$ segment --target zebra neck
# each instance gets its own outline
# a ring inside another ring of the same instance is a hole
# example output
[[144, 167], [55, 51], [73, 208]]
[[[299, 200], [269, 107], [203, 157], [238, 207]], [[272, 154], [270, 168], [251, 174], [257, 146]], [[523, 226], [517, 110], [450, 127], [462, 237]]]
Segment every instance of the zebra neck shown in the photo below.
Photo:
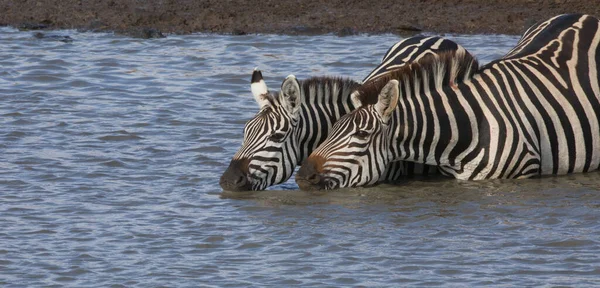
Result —
[[323, 142], [334, 123], [341, 117], [346, 114], [355, 109], [349, 96], [360, 83], [348, 79], [320, 77], [318, 78], [312, 78], [302, 83], [302, 87], [303, 101], [298, 124], [296, 127], [298, 140], [299, 150], [298, 164], [305, 160], [319, 144]]
[[391, 159], [396, 160], [403, 160], [431, 165], [452, 167], [454, 169], [461, 169], [460, 164], [464, 157], [471, 154], [478, 144], [479, 127], [477, 121], [480, 111], [475, 110], [470, 107], [471, 102], [463, 91], [469, 90], [470, 80], [451, 86], [441, 86], [425, 81], [416, 83], [400, 82], [400, 96], [398, 100], [398, 107], [395, 111], [395, 115], [392, 119], [389, 132], [395, 144], [390, 147]]

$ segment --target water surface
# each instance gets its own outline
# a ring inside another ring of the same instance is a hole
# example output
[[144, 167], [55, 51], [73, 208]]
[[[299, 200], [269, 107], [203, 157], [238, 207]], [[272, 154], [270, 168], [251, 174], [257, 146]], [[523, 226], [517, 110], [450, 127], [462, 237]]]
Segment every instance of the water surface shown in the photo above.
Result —
[[[217, 180], [241, 142], [243, 124], [258, 110], [248, 86], [252, 69], [258, 65], [271, 89], [279, 89], [282, 80], [291, 72], [301, 79], [316, 75], [342, 75], [360, 80], [375, 67], [388, 48], [401, 38], [394, 35], [340, 37], [256, 35], [240, 36], [190, 35], [148, 40], [134, 39], [106, 33], [79, 33], [75, 31], [50, 31], [47, 35], [70, 35], [74, 42], [66, 43], [9, 28], [0, 29], [0, 287], [145, 287], [354, 286], [562, 286], [586, 287], [600, 284], [600, 173], [515, 181], [412, 181], [403, 185], [333, 191], [322, 196], [305, 194], [291, 181], [266, 191], [251, 193], [222, 193]], [[446, 36], [465, 46], [484, 63], [503, 55], [518, 41], [517, 36]]]

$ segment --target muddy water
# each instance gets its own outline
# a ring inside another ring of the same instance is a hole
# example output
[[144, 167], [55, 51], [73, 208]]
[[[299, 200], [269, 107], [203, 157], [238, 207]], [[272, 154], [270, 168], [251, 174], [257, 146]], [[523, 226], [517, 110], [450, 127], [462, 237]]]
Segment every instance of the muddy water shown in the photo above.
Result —
[[[405, 185], [336, 191], [323, 195], [306, 195], [290, 182], [259, 193], [221, 193], [217, 180], [240, 143], [243, 123], [258, 110], [249, 90], [250, 73], [256, 65], [263, 70], [268, 86], [277, 90], [283, 78], [292, 72], [302, 79], [314, 75], [344, 75], [360, 80], [374, 67], [388, 47], [400, 38], [393, 35], [344, 37], [252, 35], [246, 36], [187, 35], [147, 41], [112, 35], [60, 31], [46, 32], [46, 36], [70, 36], [73, 41], [59, 37], [36, 38], [30, 33], [0, 27], [0, 287], [152, 287], [347, 286], [539, 286], [544, 284], [582, 287], [600, 284], [600, 173], [515, 181], [413, 181]], [[504, 54], [518, 39], [511, 36], [449, 36], [486, 62]]]

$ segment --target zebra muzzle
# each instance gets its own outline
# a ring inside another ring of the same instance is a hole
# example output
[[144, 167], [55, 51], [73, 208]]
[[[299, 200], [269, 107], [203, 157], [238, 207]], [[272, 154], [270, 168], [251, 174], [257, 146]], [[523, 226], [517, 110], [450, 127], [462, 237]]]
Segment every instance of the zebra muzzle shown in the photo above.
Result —
[[308, 159], [300, 168], [296, 175], [295, 180], [301, 190], [320, 190], [325, 188], [325, 184], [320, 174], [313, 163]]
[[245, 164], [240, 161], [233, 160], [227, 170], [223, 174], [220, 179], [219, 185], [225, 190], [232, 191], [245, 191], [252, 190], [251, 183], [252, 182], [248, 181], [247, 175], [240, 166], [243, 164]]

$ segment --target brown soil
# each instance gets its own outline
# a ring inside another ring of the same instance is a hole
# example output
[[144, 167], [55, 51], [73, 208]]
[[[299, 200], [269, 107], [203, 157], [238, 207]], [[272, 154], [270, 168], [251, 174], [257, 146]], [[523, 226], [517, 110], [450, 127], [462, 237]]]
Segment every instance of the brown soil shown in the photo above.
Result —
[[527, 26], [561, 13], [585, 13], [600, 17], [600, 1], [596, 0], [406, 0], [402, 1], [386, 0], [347, 1], [305, 0], [288, 1], [266, 0], [259, 1], [243, 0], [46, 0], [0, 0], [0, 25], [10, 25], [25, 29], [44, 28], [72, 28], [96, 30], [128, 31], [151, 28], [157, 29], [165, 33], [180, 33], [205, 32], [242, 34], [249, 33], [314, 34], [334, 32], [343, 35], [362, 32], [371, 33], [413, 33], [420, 30], [441, 33], [488, 33], [521, 34]]

